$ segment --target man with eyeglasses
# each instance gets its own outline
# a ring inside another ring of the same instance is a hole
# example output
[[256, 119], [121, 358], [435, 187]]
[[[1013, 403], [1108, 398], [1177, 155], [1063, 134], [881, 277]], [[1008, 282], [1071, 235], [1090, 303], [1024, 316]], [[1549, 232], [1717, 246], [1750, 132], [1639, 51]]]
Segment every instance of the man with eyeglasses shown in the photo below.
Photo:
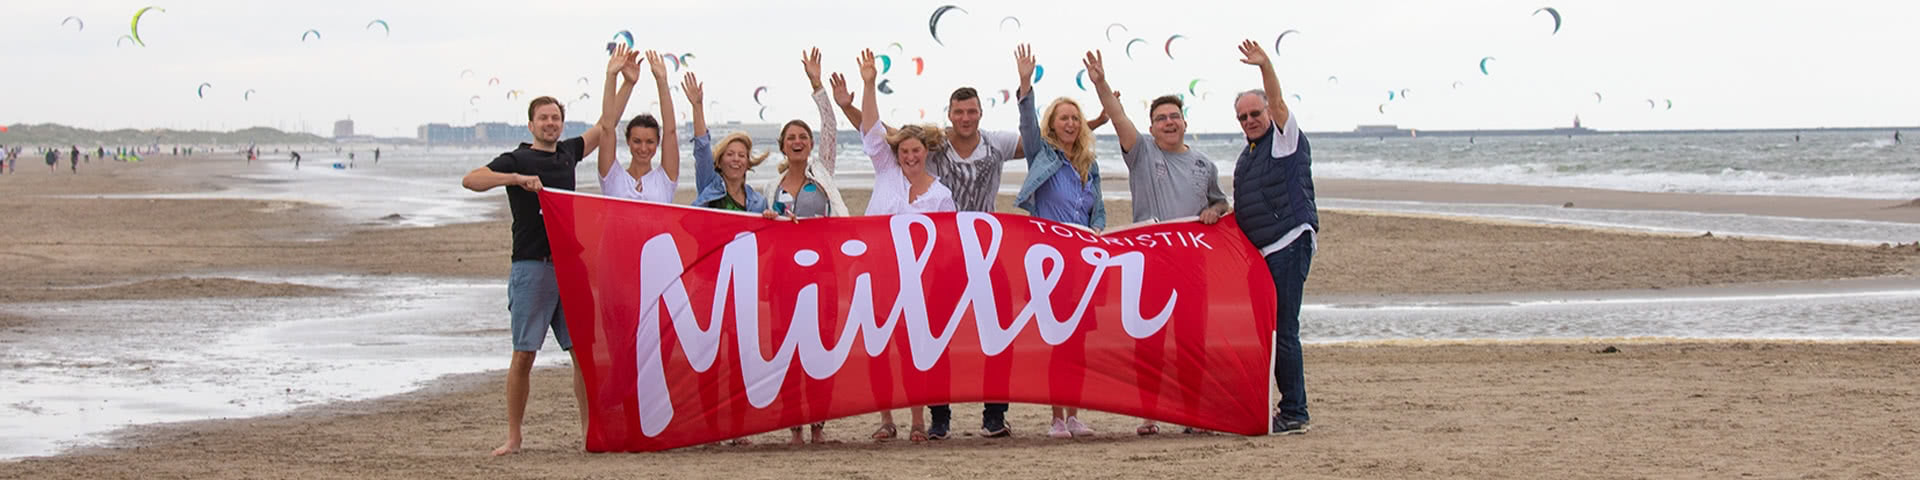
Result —
[[[1180, 98], [1170, 95], [1158, 97], [1150, 103], [1151, 135], [1142, 135], [1125, 113], [1123, 106], [1107, 82], [1102, 55], [1098, 52], [1089, 52], [1084, 61], [1087, 73], [1118, 136], [1124, 161], [1129, 169], [1129, 184], [1134, 222], [1181, 219], [1198, 216], [1202, 223], [1213, 224], [1229, 211], [1227, 200], [1219, 185], [1217, 168], [1204, 153], [1185, 144], [1187, 124], [1183, 115], [1184, 103]], [[1150, 422], [1139, 431], [1147, 433]]]
[[1245, 91], [1235, 99], [1235, 114], [1249, 142], [1236, 162], [1233, 180], [1237, 220], [1245, 236], [1263, 253], [1276, 289], [1278, 314], [1276, 319], [1274, 375], [1281, 398], [1271, 422], [1271, 434], [1302, 434], [1310, 428], [1304, 382], [1303, 360], [1299, 337], [1299, 316], [1303, 289], [1317, 244], [1316, 233], [1319, 227], [1311, 169], [1310, 146], [1287, 107], [1273, 65], [1258, 43], [1247, 39], [1239, 46], [1243, 63], [1261, 68], [1264, 90]]
[[[1102, 55], [1098, 51], [1087, 53], [1083, 63], [1120, 142], [1123, 159], [1128, 169], [1134, 223], [1197, 217], [1203, 224], [1214, 224], [1230, 210], [1227, 200], [1219, 185], [1217, 168], [1204, 153], [1185, 144], [1187, 124], [1184, 118], [1185, 103], [1177, 96], [1169, 95], [1154, 98], [1149, 107], [1151, 126], [1148, 135], [1142, 135], [1132, 122], [1107, 81]], [[1145, 419], [1136, 429], [1136, 435], [1151, 435], [1159, 433], [1159, 427], [1152, 419]], [[1186, 433], [1203, 433], [1189, 427]]]

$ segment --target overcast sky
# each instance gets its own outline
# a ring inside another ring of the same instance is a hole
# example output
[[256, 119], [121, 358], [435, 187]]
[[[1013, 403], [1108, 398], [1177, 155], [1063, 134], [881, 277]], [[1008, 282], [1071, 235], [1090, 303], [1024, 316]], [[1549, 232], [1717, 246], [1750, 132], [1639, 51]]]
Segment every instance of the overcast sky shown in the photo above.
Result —
[[[1347, 130], [1358, 124], [1393, 124], [1422, 129], [1541, 128], [1568, 124], [1577, 113], [1590, 128], [1615, 129], [1920, 125], [1920, 95], [1916, 95], [1920, 2], [1809, 1], [1322, 1], [1318, 2], [1219, 0], [1064, 2], [964, 1], [940, 23], [942, 46], [928, 34], [928, 17], [942, 2], [792, 1], [312, 1], [168, 0], [42, 2], [6, 0], [0, 8], [0, 42], [6, 53], [0, 83], [0, 124], [52, 122], [94, 128], [240, 128], [259, 125], [329, 134], [332, 121], [352, 117], [363, 134], [409, 137], [422, 122], [524, 121], [525, 101], [535, 95], [596, 98], [575, 103], [569, 119], [588, 120], [597, 113], [605, 44], [617, 30], [632, 30], [640, 47], [695, 55], [689, 69], [703, 76], [716, 120], [758, 121], [754, 87], [766, 85], [767, 120], [814, 119], [797, 53], [814, 44], [826, 53], [827, 69], [857, 76], [852, 59], [860, 47], [894, 55], [891, 83], [898, 93], [880, 98], [889, 121], [942, 121], [946, 95], [959, 85], [996, 93], [1015, 86], [1012, 45], [1032, 42], [1047, 73], [1036, 87], [1043, 102], [1064, 94], [1092, 103], [1093, 95], [1074, 86], [1081, 52], [1104, 50], [1110, 75], [1137, 120], [1151, 96], [1186, 91], [1192, 79], [1201, 79], [1189, 116], [1193, 131], [1233, 131], [1231, 93], [1259, 86], [1257, 69], [1237, 63], [1237, 41], [1251, 37], [1271, 50], [1277, 34], [1296, 29], [1275, 54], [1283, 82], [1307, 130]], [[114, 46], [137, 9], [150, 4], [166, 8], [143, 19], [139, 31], [147, 46]], [[1012, 107], [989, 108], [988, 128], [1012, 129], [1018, 119]], [[626, 111], [629, 117], [655, 102], [649, 78]], [[1532, 14], [1541, 6], [1557, 7], [1565, 21], [1557, 35], [1547, 14]], [[1129, 61], [1123, 47], [1134, 37], [1147, 41]], [[374, 18], [389, 22], [392, 34], [365, 27]], [[1112, 22], [1125, 25], [1109, 43], [1103, 34]], [[925, 73], [914, 76], [911, 57], [925, 58]], [[61, 21], [69, 15], [85, 20], [84, 31]], [[525, 90], [529, 97], [508, 101], [507, 89]], [[1388, 101], [1387, 92], [1402, 88], [1409, 98]], [[322, 32], [319, 40], [301, 41], [308, 28]], [[203, 100], [194, 93], [202, 82], [213, 84]], [[1495, 56], [1484, 76], [1477, 62]]]

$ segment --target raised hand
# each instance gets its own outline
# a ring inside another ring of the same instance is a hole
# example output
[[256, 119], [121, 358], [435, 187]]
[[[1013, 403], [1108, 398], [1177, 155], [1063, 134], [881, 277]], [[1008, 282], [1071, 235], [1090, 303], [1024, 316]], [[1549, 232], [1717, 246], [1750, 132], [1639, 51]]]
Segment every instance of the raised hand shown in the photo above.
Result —
[[873, 52], [869, 49], [863, 50], [856, 60], [863, 80], [870, 83], [878, 76], [878, 71], [875, 64], [876, 58]]
[[1083, 61], [1083, 66], [1086, 67], [1088, 80], [1092, 81], [1096, 85], [1105, 83], [1105, 75], [1102, 55], [1098, 50], [1087, 52]]
[[811, 85], [817, 89], [821, 86], [821, 52], [816, 46], [809, 51], [803, 51], [801, 60], [806, 74]]
[[697, 109], [703, 106], [703, 85], [698, 81], [694, 73], [688, 72], [683, 76], [682, 89], [684, 94], [692, 106]]
[[622, 71], [630, 61], [630, 50], [623, 45], [615, 47], [616, 49], [609, 58], [606, 70], [606, 75], [612, 76]]
[[1015, 55], [1017, 68], [1021, 78], [1021, 86], [1030, 85], [1035, 68], [1037, 64], [1037, 59], [1032, 55], [1030, 46], [1026, 44], [1021, 44], [1016, 49]]
[[1244, 57], [1241, 62], [1249, 65], [1264, 66], [1269, 65], [1270, 61], [1260, 44], [1251, 40], [1244, 40], [1239, 47], [1239, 51]]
[[665, 82], [667, 78], [667, 71], [660, 54], [652, 49], [645, 52], [646, 63], [648, 63], [650, 72], [658, 82]]
[[849, 89], [842, 74], [835, 73], [830, 76], [830, 83], [833, 89], [832, 93], [836, 104], [844, 107], [851, 107], [855, 96]]

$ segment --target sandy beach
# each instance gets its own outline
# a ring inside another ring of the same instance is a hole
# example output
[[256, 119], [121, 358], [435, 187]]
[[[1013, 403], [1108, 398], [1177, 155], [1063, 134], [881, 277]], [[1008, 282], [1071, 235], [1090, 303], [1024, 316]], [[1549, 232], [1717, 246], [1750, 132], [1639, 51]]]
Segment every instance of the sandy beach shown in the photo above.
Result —
[[[702, 447], [649, 455], [581, 454], [564, 369], [537, 371], [525, 453], [507, 458], [485, 457], [504, 429], [499, 372], [446, 377], [417, 392], [371, 400], [320, 405], [277, 416], [133, 427], [108, 445], [0, 464], [0, 478], [670, 477], [937, 478], [1090, 478], [1292, 474], [1313, 477], [1763, 477], [1898, 478], [1919, 470], [1920, 392], [1907, 370], [1920, 361], [1920, 344], [1905, 342], [1678, 341], [1667, 339], [1601, 339], [1576, 341], [1431, 343], [1393, 342], [1307, 346], [1306, 351], [1316, 430], [1300, 437], [1185, 436], [1135, 437], [1131, 419], [1105, 414], [1088, 415], [1101, 438], [1067, 442], [1044, 439], [1044, 408], [1014, 406], [1015, 439], [993, 440], [964, 436], [933, 446], [865, 441], [876, 419], [871, 415], [831, 422], [827, 433], [840, 444], [800, 447], [779, 446], [782, 434], [761, 435], [753, 447]], [[505, 281], [509, 242], [503, 193], [483, 193], [491, 220], [431, 227], [350, 221], [324, 206], [289, 201], [96, 198], [101, 195], [203, 191], [250, 180], [239, 175], [255, 168], [232, 154], [191, 158], [154, 158], [139, 164], [87, 162], [79, 175], [30, 171], [0, 177], [0, 194], [8, 204], [0, 232], [0, 312], [10, 303], [333, 296], [331, 287], [231, 278], [235, 273], [396, 275]], [[1641, 290], [1920, 275], [1920, 244], [1888, 248], [1640, 233], [1403, 215], [1323, 211], [1324, 233], [1307, 289], [1307, 297]], [[1322, 181], [1321, 196], [1387, 200], [1536, 203], [1598, 208], [1693, 209], [1712, 212], [1913, 222], [1916, 209], [1863, 199], [1810, 202], [1784, 197], [1649, 194], [1578, 189], [1361, 181]], [[0, 313], [0, 331], [15, 331], [44, 319]], [[978, 408], [960, 406], [954, 424], [964, 432], [977, 426]], [[1114, 226], [1131, 217], [1124, 202], [1108, 202]], [[863, 210], [868, 193], [845, 191], [852, 209]], [[1001, 211], [1017, 212], [1003, 194]]]

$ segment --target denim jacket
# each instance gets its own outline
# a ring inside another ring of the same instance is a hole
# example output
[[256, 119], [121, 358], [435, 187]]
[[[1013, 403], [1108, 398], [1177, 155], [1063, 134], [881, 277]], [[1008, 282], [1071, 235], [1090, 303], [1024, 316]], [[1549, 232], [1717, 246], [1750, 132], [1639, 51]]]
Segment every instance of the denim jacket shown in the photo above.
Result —
[[[1030, 88], [1028, 95], [1019, 98], [1021, 146], [1027, 155], [1028, 173], [1016, 198], [1016, 205], [1030, 212], [1035, 211], [1035, 192], [1062, 168], [1072, 168], [1065, 154], [1044, 140], [1035, 108], [1034, 96]], [[1096, 231], [1104, 230], [1106, 223], [1106, 211], [1102, 194], [1098, 162], [1090, 165], [1088, 181], [1092, 182], [1095, 196], [1088, 226]], [[1092, 135], [1093, 132], [1083, 129], [1081, 135]]]
[[[692, 206], [706, 208], [708, 203], [726, 196], [727, 192], [724, 180], [715, 168], [715, 161], [711, 148], [711, 134], [693, 137], [697, 194]], [[746, 211], [756, 213], [765, 211], [769, 208], [766, 199], [749, 185], [743, 185]]]

